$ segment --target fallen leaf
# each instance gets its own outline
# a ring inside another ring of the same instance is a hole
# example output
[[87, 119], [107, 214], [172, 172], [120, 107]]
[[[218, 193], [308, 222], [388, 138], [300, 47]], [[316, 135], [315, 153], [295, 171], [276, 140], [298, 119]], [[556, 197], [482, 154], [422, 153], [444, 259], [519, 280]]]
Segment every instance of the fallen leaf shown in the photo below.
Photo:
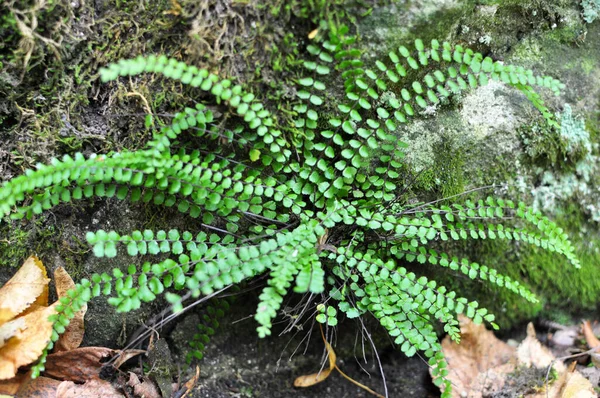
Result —
[[560, 393], [556, 395], [556, 397], [567, 398], [594, 398], [598, 396], [595, 392], [591, 383], [577, 371], [575, 371], [576, 362], [573, 362], [566, 374], [566, 381]]
[[547, 393], [544, 389], [534, 394], [529, 394], [524, 397], [527, 398], [588, 398], [597, 397], [590, 382], [577, 371], [575, 369], [577, 363], [573, 362], [568, 369], [563, 366], [563, 371], [559, 375], [558, 379], [554, 383], [550, 385]]
[[313, 39], [317, 36], [319, 29], [317, 28], [313, 30], [308, 34], [308, 39], [312, 40]]
[[[600, 346], [600, 340], [596, 337], [589, 320], [585, 320], [582, 324], [582, 329], [588, 348], [592, 349]], [[591, 360], [596, 368], [600, 368], [600, 352], [598, 352], [599, 348], [590, 354]]]
[[[60, 335], [59, 339], [54, 346], [54, 352], [69, 351], [78, 348], [83, 340], [85, 328], [84, 327], [84, 317], [87, 311], [87, 304], [84, 304], [71, 320], [64, 333]], [[54, 278], [57, 294], [59, 298], [65, 297], [68, 290], [75, 288], [75, 283], [63, 267], [58, 267], [54, 273]]]
[[30, 374], [28, 373], [18, 373], [16, 376], [10, 379], [0, 380], [0, 394], [4, 394], [14, 396], [17, 392], [22, 384], [26, 381], [27, 378], [31, 379]]
[[21, 332], [26, 328], [25, 322], [23, 318], [18, 318], [13, 321], [3, 324], [0, 328], [0, 347], [4, 346], [7, 341]]
[[37, 360], [50, 340], [52, 332], [52, 323], [48, 321], [48, 317], [56, 313], [54, 305], [49, 307], [41, 308], [20, 318], [12, 322], [21, 322], [21, 318], [25, 322], [26, 328], [0, 348], [0, 379], [9, 379], [15, 376], [20, 366], [27, 365]]
[[61, 382], [53, 379], [41, 376], [34, 379], [31, 378], [30, 374], [28, 374], [15, 395], [16, 397], [41, 398], [55, 398], [58, 386]]
[[482, 325], [477, 325], [465, 316], [460, 315], [459, 319], [461, 330], [461, 341], [459, 345], [449, 337], [444, 338], [442, 342], [442, 350], [447, 360], [449, 373], [447, 377], [453, 384], [453, 397], [459, 397], [466, 393], [470, 397], [481, 397], [484, 392], [491, 392], [498, 391], [503, 387], [505, 375], [513, 371], [515, 366], [515, 361], [510, 361], [514, 357], [515, 349], [494, 336], [493, 332], [489, 331]]
[[294, 387], [307, 387], [312, 386], [321, 382], [328, 378], [332, 370], [331, 368], [329, 369], [325, 369], [319, 372], [307, 375], [303, 375], [296, 378], [294, 382]]
[[331, 346], [326, 339], [321, 325], [319, 324], [322, 338], [325, 344], [329, 360], [329, 368], [316, 373], [300, 376], [295, 379], [294, 384], [295, 387], [309, 387], [319, 383], [328, 378], [334, 368], [345, 378], [356, 385], [379, 398], [384, 398], [383, 396], [370, 389], [370, 388], [358, 382], [347, 375], [337, 366], [336, 362], [337, 358], [335, 353]]
[[122, 365], [130, 359], [136, 356], [143, 354], [147, 353], [146, 352], [145, 350], [133, 349], [127, 349], [117, 354], [118, 356], [113, 365], [115, 369], [119, 369]]
[[331, 346], [327, 341], [324, 341], [328, 353], [329, 361], [329, 368], [316, 373], [300, 376], [295, 379], [294, 384], [295, 387], [308, 387], [319, 383], [328, 378], [330, 374], [336, 365], [336, 355]]
[[48, 305], [48, 279], [45, 267], [37, 257], [31, 255], [16, 273], [0, 290], [0, 324], [7, 322], [23, 312], [29, 307], [33, 305], [36, 307]]
[[529, 367], [533, 366], [537, 368], [544, 368], [553, 365], [558, 372], [561, 373], [565, 371], [565, 365], [561, 362], [554, 362], [555, 358], [548, 348], [542, 345], [537, 338], [535, 330], [532, 323], [529, 323], [527, 327], [527, 336], [519, 346], [517, 352], [518, 364]]
[[127, 384], [133, 388], [133, 391], [136, 396], [146, 398], [161, 398], [162, 396], [158, 388], [152, 381], [145, 377], [143, 382], [141, 382], [136, 374], [132, 372], [129, 372], [129, 380]]
[[493, 333], [488, 331], [481, 325], [474, 325], [470, 320], [460, 316], [462, 337], [460, 344], [453, 343], [447, 336], [442, 343], [442, 349], [447, 360], [449, 373], [447, 377], [453, 384], [452, 397], [459, 397], [466, 396], [473, 398], [492, 395], [496, 393], [505, 393], [509, 390], [504, 386], [507, 376], [517, 368], [532, 368], [548, 370], [551, 365], [559, 375], [555, 381], [549, 383], [547, 392], [543, 385], [534, 392], [526, 392], [510, 391], [526, 398], [583, 398], [596, 397], [591, 383], [576, 370], [574, 362], [568, 371], [562, 362], [555, 359], [550, 350], [541, 344], [531, 323], [527, 327], [527, 336], [515, 350], [496, 338]]
[[56, 393], [56, 398], [96, 398], [100, 397], [105, 398], [122, 398], [125, 396], [121, 393], [109, 382], [95, 378], [90, 380], [83, 384], [76, 384], [71, 381], [64, 381], [59, 384]]
[[194, 376], [195, 377], [193, 377], [187, 381], [181, 389], [177, 391], [177, 395], [175, 396], [181, 396], [179, 397], [184, 398], [188, 396], [193, 389], [197, 383], [200, 375], [200, 369], [197, 365], [196, 368], [196, 372]]
[[582, 328], [585, 339], [587, 344], [590, 349], [600, 346], [600, 341], [595, 335], [592, 329], [592, 328], [591, 324], [589, 320], [585, 320], [582, 324]]
[[84, 347], [75, 349], [71, 351], [55, 353], [48, 355], [45, 367], [44, 375], [61, 380], [69, 380], [79, 383], [83, 383], [91, 379], [99, 376], [101, 369], [106, 361], [118, 353], [119, 351], [103, 347]]

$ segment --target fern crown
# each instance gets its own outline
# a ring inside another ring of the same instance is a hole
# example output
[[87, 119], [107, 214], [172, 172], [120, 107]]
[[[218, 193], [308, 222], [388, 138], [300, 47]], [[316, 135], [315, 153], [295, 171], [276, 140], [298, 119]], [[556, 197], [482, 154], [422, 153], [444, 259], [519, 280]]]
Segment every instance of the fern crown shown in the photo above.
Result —
[[[119, 61], [100, 71], [102, 82], [148, 73], [158, 74], [196, 88], [228, 112], [226, 128], [216, 123], [212, 109], [201, 103], [180, 111], [170, 123], [157, 128], [144, 150], [86, 157], [81, 154], [56, 159], [9, 181], [0, 188], [0, 217], [29, 218], [64, 202], [95, 197], [105, 197], [169, 207], [200, 221], [199, 231], [157, 230], [131, 231], [125, 234], [103, 230], [87, 233], [87, 239], [97, 257], [115, 257], [120, 249], [133, 257], [144, 257], [140, 264], [83, 279], [67, 299], [62, 299], [55, 317], [53, 341], [63, 332], [75, 312], [90, 299], [104, 294], [118, 312], [132, 311], [163, 293], [176, 311], [182, 309], [186, 298], [207, 295], [261, 274], [269, 275], [255, 315], [260, 338], [271, 334], [272, 324], [288, 291], [310, 295], [315, 302], [312, 314], [320, 323], [335, 327], [340, 313], [352, 319], [371, 313], [408, 357], [421, 350], [434, 368], [436, 384], [444, 384], [446, 397], [450, 391], [445, 362], [433, 324], [436, 318], [455, 341], [460, 339], [457, 315], [463, 313], [477, 323], [487, 321], [495, 327], [494, 316], [474, 302], [411, 271], [411, 263], [443, 266], [519, 295], [529, 302], [537, 302], [534, 294], [518, 282], [485, 265], [440, 250], [446, 240], [518, 240], [562, 255], [575, 267], [580, 266], [565, 232], [545, 216], [520, 203], [494, 198], [443, 205], [407, 206], [398, 193], [404, 185], [403, 145], [394, 134], [400, 126], [421, 113], [444, 105], [452, 97], [496, 79], [523, 92], [551, 126], [559, 126], [534, 87], [548, 89], [558, 94], [564, 86], [552, 77], [535, 75], [532, 70], [506, 65], [459, 46], [432, 40], [428, 47], [419, 39], [411, 49], [403, 45], [369, 67], [360, 59], [360, 51], [352, 47], [355, 39], [342, 30], [322, 43], [307, 46], [312, 58], [303, 62], [304, 77], [299, 78], [291, 125], [284, 125], [252, 94], [230, 80], [165, 56], [151, 56]], [[343, 81], [343, 92], [332, 99], [324, 81]], [[199, 138], [192, 148], [181, 135], [183, 131]], [[36, 375], [43, 369], [43, 359], [34, 369]], [[148, 117], [148, 128], [156, 123]], [[194, 348], [204, 346], [196, 340]]]

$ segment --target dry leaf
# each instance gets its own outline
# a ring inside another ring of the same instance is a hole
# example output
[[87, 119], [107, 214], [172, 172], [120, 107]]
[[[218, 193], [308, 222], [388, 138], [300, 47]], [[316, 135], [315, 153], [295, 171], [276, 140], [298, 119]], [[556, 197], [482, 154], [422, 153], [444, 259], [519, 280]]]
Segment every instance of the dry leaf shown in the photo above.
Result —
[[193, 389], [197, 383], [200, 375], [200, 369], [197, 365], [196, 368], [196, 372], [194, 376], [185, 383], [183, 387], [179, 390], [177, 392], [174, 396], [179, 396], [183, 398], [187, 397]]
[[313, 30], [308, 34], [308, 39], [312, 40], [313, 39], [317, 36], [319, 29], [317, 28]]
[[591, 362], [594, 364], [595, 368], [600, 368], [600, 340], [596, 337], [593, 329], [591, 324], [589, 320], [585, 320], [582, 324], [582, 329], [587, 345], [589, 349], [596, 348], [590, 355]]
[[[19, 367], [29, 364], [37, 360], [50, 340], [52, 329], [52, 323], [48, 321], [48, 317], [56, 313], [54, 306], [39, 309], [22, 317], [25, 322], [26, 328], [0, 348], [0, 379], [9, 379], [15, 376]], [[20, 322], [20, 320], [16, 320], [12, 322]]]
[[556, 397], [567, 398], [595, 398], [597, 396], [591, 383], [577, 371], [575, 371], [576, 362], [573, 362], [566, 373], [566, 381], [560, 393], [556, 395]]
[[548, 348], [542, 345], [538, 340], [532, 323], [529, 323], [527, 327], [527, 336], [519, 346], [517, 352], [517, 356], [519, 364], [529, 367], [533, 366], [537, 368], [544, 368], [553, 364], [556, 370], [561, 374], [565, 369], [563, 362], [553, 362], [555, 358]]
[[83, 384], [76, 384], [71, 381], [64, 381], [59, 384], [56, 393], [56, 398], [100, 398], [98, 397], [107, 398], [124, 398], [124, 395], [122, 394], [115, 388], [109, 382], [95, 378], [90, 380]]
[[447, 360], [449, 373], [447, 377], [453, 384], [453, 397], [459, 397], [465, 393], [470, 397], [481, 397], [483, 392], [491, 392], [500, 390], [504, 383], [504, 376], [514, 370], [514, 361], [510, 362], [514, 355], [515, 349], [498, 339], [482, 325], [476, 325], [467, 317], [460, 315], [459, 320], [461, 328], [461, 341], [459, 345], [447, 337], [442, 340], [442, 350]]
[[30, 398], [55, 398], [57, 389], [61, 382], [53, 379], [41, 376], [35, 379], [31, 379], [30, 373], [26, 377], [15, 395], [16, 397], [23, 398], [27, 397]]
[[558, 379], [550, 386], [546, 393], [545, 389], [535, 394], [530, 394], [526, 395], [526, 398], [588, 398], [597, 397], [590, 382], [577, 371], [575, 369], [577, 363], [573, 362], [567, 370], [563, 365], [563, 370], [559, 375]]
[[[54, 352], [69, 351], [79, 347], [84, 337], [84, 317], [87, 310], [87, 304], [85, 304], [73, 317], [70, 322], [64, 333], [60, 336], [58, 341], [54, 344]], [[68, 290], [75, 288], [75, 283], [63, 267], [58, 267], [54, 273], [54, 280], [56, 285], [56, 289], [58, 297], [61, 298], [65, 296]]]
[[130, 359], [134, 357], [142, 354], [146, 354], [146, 350], [132, 349], [127, 349], [117, 354], [118, 356], [113, 365], [114, 369], [119, 369], [122, 365]]
[[0, 324], [7, 322], [23, 312], [30, 306], [48, 306], [48, 281], [46, 269], [37, 257], [31, 256], [25, 262], [17, 272], [0, 290]]
[[0, 398], [4, 394], [14, 396], [17, 392], [22, 384], [26, 381], [31, 378], [29, 373], [18, 373], [15, 377], [5, 380], [0, 380]]
[[600, 346], [600, 341], [595, 335], [592, 329], [592, 328], [591, 324], [589, 320], [585, 320], [582, 324], [582, 328], [585, 339], [587, 344], [590, 349]]
[[295, 387], [308, 387], [319, 383], [328, 378], [330, 374], [336, 365], [336, 357], [335, 353], [328, 342], [325, 341], [326, 348], [328, 353], [329, 361], [329, 365], [330, 365], [328, 369], [324, 369], [320, 372], [307, 375], [300, 376], [295, 379], [294, 384]]
[[79, 383], [83, 383], [99, 376], [102, 368], [106, 366], [109, 359], [112, 359], [118, 356], [112, 366], [117, 369], [128, 360], [138, 355], [145, 353], [147, 351], [134, 349], [122, 351], [101, 347], [83, 347], [69, 351], [50, 354], [47, 358], [44, 374], [57, 379], [73, 381]]
[[534, 328], [531, 322], [527, 327], [527, 336], [519, 346], [516, 351], [495, 337], [482, 326], [475, 325], [468, 319], [460, 317], [462, 337], [460, 345], [455, 344], [447, 336], [442, 343], [442, 349], [448, 362], [449, 379], [453, 384], [453, 397], [467, 396], [473, 398], [491, 395], [496, 392], [507, 392], [503, 388], [507, 375], [517, 367], [534, 367], [540, 369], [547, 369], [551, 365], [558, 373], [558, 379], [553, 383], [549, 385], [548, 391], [543, 387], [535, 392], [521, 395], [526, 398], [586, 398], [595, 397], [591, 383], [575, 370], [575, 362], [568, 371], [562, 362], [556, 361], [549, 349], [545, 347], [538, 341]]
[[133, 388], [134, 395], [145, 398], [161, 398], [162, 396], [157, 386], [150, 380], [145, 377], [142, 383], [134, 372], [129, 372], [130, 379], [127, 384]]
[[13, 321], [6, 323], [0, 327], [0, 347], [4, 346], [7, 341], [21, 332], [26, 328], [25, 322], [23, 318], [18, 318]]
[[80, 383], [83, 383], [95, 377], [98, 377], [106, 359], [113, 357], [118, 351], [102, 347], [85, 347], [66, 352], [55, 353], [48, 355], [45, 367], [44, 375], [52, 377], [61, 380], [68, 380]]
[[321, 324], [320, 327], [321, 335], [326, 347], [328, 353], [329, 363], [329, 368], [313, 374], [300, 376], [295, 379], [294, 384], [295, 387], [309, 387], [319, 383], [329, 377], [333, 369], [335, 369], [345, 378], [356, 385], [379, 398], [384, 398], [383, 396], [370, 389], [370, 388], [358, 382], [350, 377], [340, 370], [336, 363], [337, 358], [335, 353], [331, 346], [326, 339]]

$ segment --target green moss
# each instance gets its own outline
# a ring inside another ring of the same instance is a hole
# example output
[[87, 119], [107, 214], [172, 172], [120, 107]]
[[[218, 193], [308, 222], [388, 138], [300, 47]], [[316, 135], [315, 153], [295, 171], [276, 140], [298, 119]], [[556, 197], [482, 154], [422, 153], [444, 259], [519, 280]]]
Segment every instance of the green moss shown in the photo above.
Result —
[[523, 262], [529, 264], [529, 277], [534, 285], [539, 287], [547, 301], [550, 305], [565, 309], [573, 310], [591, 308], [596, 307], [600, 291], [600, 280], [597, 276], [597, 261], [599, 252], [600, 236], [598, 232], [596, 223], [590, 221], [579, 205], [575, 202], [566, 205], [556, 218], [556, 222], [564, 228], [565, 232], [571, 236], [574, 244], [578, 249], [577, 253], [581, 261], [581, 269], [577, 270], [573, 269], [550, 253], [543, 253], [538, 250], [527, 251], [522, 254]]
[[3, 223], [0, 229], [0, 267], [16, 267], [21, 266], [25, 259], [34, 254], [42, 257], [55, 251], [56, 247], [56, 238], [57, 232], [54, 226], [45, 227], [43, 222], [38, 220], [38, 222], [21, 224], [17, 223]]

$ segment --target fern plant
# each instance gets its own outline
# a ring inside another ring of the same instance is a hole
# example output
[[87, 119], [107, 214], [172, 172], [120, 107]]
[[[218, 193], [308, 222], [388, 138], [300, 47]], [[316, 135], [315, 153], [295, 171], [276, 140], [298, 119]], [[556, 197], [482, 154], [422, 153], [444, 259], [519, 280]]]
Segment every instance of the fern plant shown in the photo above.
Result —
[[[558, 125], [534, 87], [544, 87], [558, 94], [563, 85], [551, 77], [535, 75], [532, 71], [496, 62], [468, 49], [433, 40], [428, 48], [418, 39], [412, 49], [402, 46], [369, 68], [352, 46], [355, 40], [343, 28], [320, 45], [309, 45], [307, 49], [313, 58], [302, 63], [306, 73], [299, 81], [293, 126], [278, 126], [277, 119], [253, 94], [228, 79], [165, 56], [142, 56], [112, 64], [100, 72], [104, 82], [151, 72], [199, 89], [200, 94], [227, 112], [226, 128], [215, 122], [212, 110], [202, 103], [176, 114], [171, 123], [156, 129], [145, 150], [102, 155], [63, 157], [4, 183], [0, 189], [0, 216], [16, 219], [33, 216], [64, 202], [94, 197], [118, 199], [176, 208], [183, 214], [199, 220], [199, 231], [147, 230], [124, 233], [100, 230], [86, 235], [97, 257], [115, 257], [120, 250], [143, 261], [80, 281], [67, 298], [62, 298], [54, 320], [54, 332], [48, 350], [79, 308], [94, 297], [106, 295], [109, 303], [122, 313], [133, 310], [163, 294], [178, 312], [188, 298], [206, 296], [259, 275], [268, 275], [255, 316], [259, 337], [268, 336], [286, 293], [310, 294], [312, 312], [303, 313], [330, 327], [336, 327], [340, 313], [349, 318], [373, 315], [408, 357], [421, 350], [434, 368], [435, 381], [449, 397], [451, 388], [434, 324], [438, 320], [452, 339], [460, 341], [457, 314], [463, 313], [477, 323], [486, 321], [496, 328], [493, 314], [459, 294], [411, 271], [411, 263], [442, 266], [517, 294], [532, 303], [538, 300], [530, 290], [492, 268], [439, 250], [440, 242], [456, 240], [518, 240], [564, 256], [575, 267], [580, 266], [565, 232], [546, 217], [523, 204], [496, 198], [437, 206], [433, 204], [411, 206], [402, 201], [404, 145], [394, 135], [400, 125], [447, 102], [453, 96], [495, 79], [521, 90], [551, 125]], [[343, 92], [326, 91], [325, 81], [343, 81]], [[193, 344], [202, 348], [206, 335], [201, 332]], [[45, 355], [34, 369], [34, 376], [42, 372]], [[183, 131], [201, 140], [188, 141], [180, 136]]]

